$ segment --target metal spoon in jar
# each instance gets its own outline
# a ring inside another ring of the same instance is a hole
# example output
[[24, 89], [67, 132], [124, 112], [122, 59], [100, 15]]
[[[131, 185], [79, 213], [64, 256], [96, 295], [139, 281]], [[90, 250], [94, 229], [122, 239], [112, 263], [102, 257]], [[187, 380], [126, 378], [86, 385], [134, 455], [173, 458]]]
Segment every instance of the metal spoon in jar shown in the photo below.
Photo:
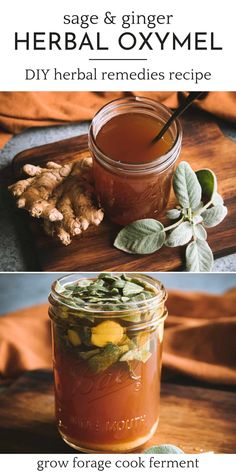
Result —
[[204, 92], [190, 92], [188, 96], [184, 102], [176, 109], [169, 119], [165, 124], [158, 134], [154, 137], [150, 144], [151, 145], [155, 144], [159, 139], [161, 139], [170, 126], [174, 120], [178, 117], [191, 105], [193, 101], [200, 97]]

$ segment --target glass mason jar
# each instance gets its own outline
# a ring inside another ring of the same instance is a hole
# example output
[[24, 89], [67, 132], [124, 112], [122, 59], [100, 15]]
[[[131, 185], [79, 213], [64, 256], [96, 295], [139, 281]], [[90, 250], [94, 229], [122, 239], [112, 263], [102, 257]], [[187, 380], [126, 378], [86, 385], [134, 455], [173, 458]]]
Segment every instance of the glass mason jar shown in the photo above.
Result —
[[[160, 383], [162, 348], [164, 321], [167, 315], [165, 304], [167, 294], [162, 284], [155, 279], [142, 274], [128, 274], [151, 286], [155, 296], [147, 300], [134, 303], [115, 311], [107, 311], [105, 305], [97, 309], [93, 306], [87, 305], [84, 309], [72, 307], [57, 287], [58, 283], [53, 283], [49, 299], [50, 303], [49, 314], [52, 321], [54, 375], [55, 384], [55, 404], [58, 429], [65, 442], [74, 448], [86, 452], [122, 452], [131, 451], [143, 444], [154, 434], [158, 424], [160, 400]], [[58, 279], [63, 286], [79, 281], [78, 273]], [[122, 340], [118, 342], [116, 334], [122, 330]], [[91, 342], [96, 344], [95, 348], [88, 348]], [[130, 350], [123, 348], [129, 344]], [[108, 343], [104, 344], [104, 335]]]
[[[141, 218], [155, 218], [165, 210], [170, 196], [171, 184], [175, 163], [180, 153], [182, 140], [182, 131], [179, 121], [175, 120], [168, 130], [169, 142], [168, 146], [163, 147], [162, 140], [162, 152], [158, 149], [159, 143], [154, 144], [151, 160], [146, 160], [146, 150], [144, 149], [142, 158], [137, 162], [130, 162], [126, 159], [114, 159], [108, 152], [104, 153], [98, 139], [100, 131], [120, 115], [128, 115], [128, 128], [136, 119], [138, 114], [139, 119], [144, 118], [143, 124], [133, 136], [133, 140], [138, 143], [138, 137], [146, 127], [147, 136], [152, 136], [148, 141], [148, 145], [172, 114], [171, 110], [162, 104], [148, 98], [134, 97], [115, 100], [104, 106], [93, 118], [89, 131], [89, 147], [93, 157], [95, 187], [97, 195], [101, 205], [112, 222], [121, 225], [126, 225]], [[107, 128], [105, 139], [109, 150], [109, 129]], [[121, 140], [117, 135], [116, 145], [117, 149], [122, 138], [121, 133]], [[114, 135], [111, 134], [111, 144], [114, 148]], [[156, 120], [156, 131], [153, 125], [153, 120]], [[119, 134], [119, 128], [117, 124], [116, 135]], [[114, 133], [114, 126], [111, 126], [111, 133]], [[152, 149], [150, 145], [148, 152]], [[151, 126], [152, 130], [147, 129]], [[125, 130], [123, 127], [123, 135]]]

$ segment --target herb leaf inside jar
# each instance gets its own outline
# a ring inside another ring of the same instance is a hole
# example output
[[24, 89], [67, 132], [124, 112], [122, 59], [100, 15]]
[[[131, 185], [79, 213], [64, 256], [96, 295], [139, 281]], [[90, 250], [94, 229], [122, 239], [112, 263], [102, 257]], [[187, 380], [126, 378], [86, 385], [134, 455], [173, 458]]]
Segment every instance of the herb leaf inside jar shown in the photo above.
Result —
[[[57, 282], [55, 290], [67, 299], [68, 305], [63, 307], [63, 316], [66, 320], [67, 327], [62, 338], [62, 343], [73, 353], [86, 363], [91, 371], [96, 374], [103, 372], [117, 362], [127, 365], [128, 372], [132, 372], [132, 361], [146, 363], [151, 356], [151, 350], [150, 333], [133, 334], [129, 327], [134, 323], [151, 319], [154, 313], [148, 301], [157, 295], [157, 289], [140, 278], [121, 274], [102, 273], [95, 279], [80, 279], [74, 283], [63, 285]], [[99, 309], [113, 312], [119, 315], [110, 320], [108, 315], [105, 320], [99, 314]], [[64, 310], [69, 310], [66, 318]], [[78, 318], [84, 319], [79, 322]]]
[[83, 307], [86, 305], [104, 306], [112, 311], [131, 308], [127, 304], [135, 303], [147, 300], [156, 295], [156, 290], [149, 284], [138, 278], [129, 277], [125, 274], [117, 275], [102, 273], [95, 279], [81, 279], [73, 284], [61, 285], [58, 280], [55, 288], [56, 292], [67, 298], [70, 306]]

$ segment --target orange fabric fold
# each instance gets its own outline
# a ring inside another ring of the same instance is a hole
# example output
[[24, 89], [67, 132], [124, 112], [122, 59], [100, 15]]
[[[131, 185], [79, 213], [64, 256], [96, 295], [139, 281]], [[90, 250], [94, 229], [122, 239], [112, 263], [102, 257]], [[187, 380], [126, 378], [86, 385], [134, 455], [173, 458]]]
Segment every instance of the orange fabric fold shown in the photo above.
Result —
[[[163, 362], [165, 370], [177, 374], [184, 374], [189, 377], [204, 382], [231, 386], [236, 384], [236, 288], [223, 295], [211, 295], [203, 293], [188, 293], [176, 291], [170, 291], [169, 298], [167, 303], [169, 312], [165, 327]], [[50, 368], [52, 364], [51, 357], [50, 324], [47, 312], [47, 304], [28, 308], [0, 317], [0, 375], [5, 378], [19, 375], [22, 371], [43, 368]]]
[[182, 374], [200, 381], [217, 384], [232, 385], [236, 385], [236, 345], [235, 341], [236, 331], [236, 288], [222, 295], [213, 295], [202, 293], [188, 293], [173, 291], [169, 294], [168, 307], [170, 315], [167, 320], [165, 334], [163, 361], [165, 367], [169, 372]]
[[[12, 135], [18, 134], [27, 128], [34, 127], [55, 125], [59, 125], [86, 120], [90, 120], [97, 111], [104, 105], [111, 100], [127, 95], [132, 95], [132, 93], [122, 92], [0, 92], [0, 147], [2, 147]], [[196, 105], [205, 110], [219, 117], [222, 117], [230, 121], [236, 122], [236, 92], [211, 92], [202, 100], [197, 100]], [[178, 105], [181, 94], [176, 92], [145, 92], [139, 91], [133, 93], [134, 95], [147, 96], [155, 99], [173, 108]]]

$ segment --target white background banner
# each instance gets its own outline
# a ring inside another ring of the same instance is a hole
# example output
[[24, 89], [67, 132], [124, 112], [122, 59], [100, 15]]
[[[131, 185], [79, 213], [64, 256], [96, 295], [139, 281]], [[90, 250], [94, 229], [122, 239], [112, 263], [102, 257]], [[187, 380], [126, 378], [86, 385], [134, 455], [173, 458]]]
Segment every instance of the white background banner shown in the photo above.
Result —
[[235, 472], [236, 468], [236, 454], [222, 455], [209, 454], [189, 455], [184, 454], [178, 455], [172, 454], [168, 455], [162, 454], [159, 455], [131, 454], [90, 455], [66, 454], [7, 454], [0, 456], [0, 471], [5, 472], [18, 470], [26, 472], [51, 472], [66, 471], [70, 472], [81, 471], [93, 472], [122, 471], [132, 472], [145, 470], [149, 472], [159, 470], [196, 470], [200, 472], [220, 472], [223, 470], [227, 472]]
[[0, 58], [1, 62], [0, 81], [0, 91], [43, 90], [137, 90], [169, 90], [219, 90], [229, 91], [235, 89], [235, 41], [234, 37], [235, 25], [235, 2], [228, 0], [221, 2], [179, 0], [141, 1], [137, 0], [112, 2], [105, 0], [96, 1], [90, 0], [83, 1], [42, 0], [35, 2], [31, 0], [8, 0], [1, 6], [0, 27]]

